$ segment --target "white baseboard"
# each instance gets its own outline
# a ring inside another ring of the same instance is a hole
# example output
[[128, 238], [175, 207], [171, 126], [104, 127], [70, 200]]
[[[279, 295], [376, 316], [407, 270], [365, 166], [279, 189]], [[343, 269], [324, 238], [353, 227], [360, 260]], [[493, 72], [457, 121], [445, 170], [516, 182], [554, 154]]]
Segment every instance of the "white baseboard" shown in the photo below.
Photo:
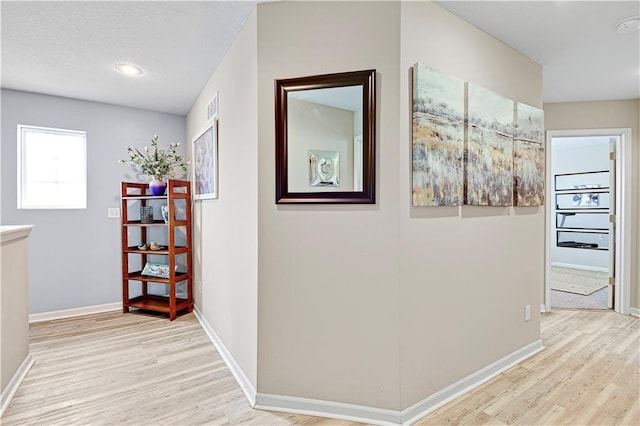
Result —
[[545, 304], [541, 304], [540, 307], [540, 312], [542, 313], [547, 312], [546, 306]]
[[410, 424], [423, 417], [449, 402], [467, 393], [530, 357], [545, 349], [540, 339], [504, 357], [430, 396], [403, 410], [403, 424]]
[[197, 307], [194, 307], [194, 314], [203, 329], [219, 353], [244, 393], [251, 407], [254, 407], [256, 403], [256, 389], [219, 337]]
[[451, 401], [470, 391], [544, 349], [541, 340], [537, 340], [447, 387], [401, 411], [327, 401], [261, 393], [257, 394], [254, 408], [332, 418], [350, 421], [356, 421], [379, 425], [409, 425], [433, 411]]
[[635, 308], [631, 307], [630, 309], [629, 307], [629, 314], [636, 317], [640, 317], [640, 310], [639, 308]]
[[79, 316], [87, 315], [118, 310], [122, 310], [122, 302], [115, 302], [113, 303], [98, 305], [54, 311], [32, 314], [29, 315], [29, 322], [32, 323]]
[[5, 388], [0, 395], [0, 417], [2, 416], [27, 374], [33, 365], [34, 361], [31, 356], [31, 354], [28, 354], [14, 374]]
[[258, 393], [256, 399], [256, 404], [254, 408], [258, 409], [314, 416], [379, 425], [397, 425], [401, 423], [401, 412], [396, 410], [390, 410], [352, 404], [279, 395]]
[[572, 264], [556, 262], [551, 262], [551, 266], [554, 266], [575, 269], [586, 270], [590, 271], [607, 272], [609, 271], [608, 268], [604, 267], [589, 266], [585, 265]]

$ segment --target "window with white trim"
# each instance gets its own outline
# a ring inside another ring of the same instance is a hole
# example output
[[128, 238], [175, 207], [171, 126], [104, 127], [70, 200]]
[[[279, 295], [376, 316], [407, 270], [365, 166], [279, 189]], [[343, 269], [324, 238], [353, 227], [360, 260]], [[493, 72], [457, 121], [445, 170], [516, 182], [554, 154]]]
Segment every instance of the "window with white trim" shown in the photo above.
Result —
[[18, 209], [85, 209], [87, 205], [86, 152], [86, 132], [21, 125], [18, 125]]

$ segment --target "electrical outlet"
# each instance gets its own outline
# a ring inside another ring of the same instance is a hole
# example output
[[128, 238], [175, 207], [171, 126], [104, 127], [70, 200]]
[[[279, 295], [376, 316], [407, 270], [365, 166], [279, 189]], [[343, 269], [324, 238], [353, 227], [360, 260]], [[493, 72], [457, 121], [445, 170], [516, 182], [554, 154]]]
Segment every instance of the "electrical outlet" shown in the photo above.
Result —
[[198, 293], [202, 294], [202, 284], [200, 280], [198, 280], [196, 284], [197, 289]]
[[120, 208], [108, 208], [107, 211], [107, 218], [120, 218]]
[[530, 321], [531, 317], [531, 305], [526, 305], [525, 307], [525, 311], [524, 318], [525, 322], [528, 321]]

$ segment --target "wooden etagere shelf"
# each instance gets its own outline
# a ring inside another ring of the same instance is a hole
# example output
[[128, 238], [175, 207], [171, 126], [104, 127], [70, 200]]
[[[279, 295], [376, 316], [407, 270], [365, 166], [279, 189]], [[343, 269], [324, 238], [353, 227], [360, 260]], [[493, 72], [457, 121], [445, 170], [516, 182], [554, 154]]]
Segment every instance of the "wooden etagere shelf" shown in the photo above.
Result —
[[[179, 312], [191, 312], [193, 308], [192, 283], [192, 231], [191, 186], [189, 181], [169, 179], [165, 196], [151, 196], [146, 183], [121, 182], [121, 204], [122, 278], [123, 312], [129, 312], [130, 308], [167, 313], [170, 320], [174, 320]], [[143, 274], [143, 268], [148, 263], [168, 265], [169, 277], [159, 277]], [[141, 222], [140, 207], [152, 207], [154, 211], [154, 219], [148, 223]], [[163, 204], [167, 206], [168, 213], [166, 221], [162, 218], [161, 208]], [[158, 245], [157, 250], [142, 246], [151, 243], [152, 238]], [[164, 289], [158, 294], [154, 294], [150, 285], [155, 284], [154, 289]]]

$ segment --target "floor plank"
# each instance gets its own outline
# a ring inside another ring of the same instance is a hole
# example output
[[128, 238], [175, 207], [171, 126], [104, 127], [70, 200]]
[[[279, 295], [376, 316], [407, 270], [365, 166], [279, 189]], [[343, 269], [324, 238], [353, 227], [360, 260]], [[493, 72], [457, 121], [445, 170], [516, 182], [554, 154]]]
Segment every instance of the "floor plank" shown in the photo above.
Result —
[[[235, 380], [191, 313], [171, 322], [162, 316], [139, 314], [107, 313], [32, 324], [30, 350], [36, 362], [1, 419], [3, 426], [20, 425], [347, 425], [353, 423], [315, 417], [263, 411], [251, 409]], [[552, 311], [542, 317], [542, 338], [547, 349], [418, 421], [416, 425], [640, 425], [640, 320], [608, 311]]]
[[[35, 363], [2, 417], [2, 425], [193, 425], [197, 424], [220, 425], [254, 424], [267, 425], [326, 424], [323, 418], [270, 412], [251, 409], [235, 380], [192, 314], [182, 316], [171, 322], [159, 315], [107, 313], [32, 324], [30, 328], [30, 350]], [[331, 420], [331, 424], [348, 426], [354, 423]]]
[[[545, 425], [640, 425], [640, 320], [633, 317], [620, 315], [611, 311], [586, 311], [558, 310], [544, 314], [541, 323], [541, 333], [546, 349], [538, 354], [467, 394], [444, 406], [418, 421], [415, 425], [490, 424]], [[479, 396], [493, 395], [500, 397], [482, 400]], [[460, 412], [466, 410], [465, 418], [460, 418]]]

